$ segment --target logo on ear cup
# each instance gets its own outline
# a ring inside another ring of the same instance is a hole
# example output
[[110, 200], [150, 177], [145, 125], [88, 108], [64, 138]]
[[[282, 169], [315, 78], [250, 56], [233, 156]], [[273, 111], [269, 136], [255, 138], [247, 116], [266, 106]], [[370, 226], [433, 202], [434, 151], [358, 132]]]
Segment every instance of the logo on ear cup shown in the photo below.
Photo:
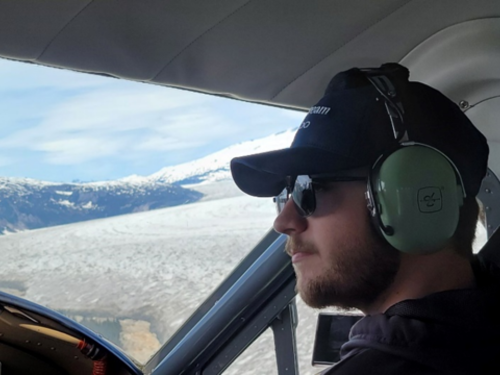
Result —
[[420, 212], [425, 213], [430, 213], [437, 212], [442, 210], [442, 196], [441, 189], [434, 187], [427, 187], [419, 190], [418, 193], [418, 207]]

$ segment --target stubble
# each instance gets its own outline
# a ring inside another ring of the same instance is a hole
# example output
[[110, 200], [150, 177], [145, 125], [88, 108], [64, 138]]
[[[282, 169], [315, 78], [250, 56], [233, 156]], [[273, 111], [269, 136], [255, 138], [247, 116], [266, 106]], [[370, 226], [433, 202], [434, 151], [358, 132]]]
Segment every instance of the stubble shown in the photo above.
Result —
[[[314, 308], [323, 308], [331, 306], [339, 307], [344, 309], [357, 308], [362, 310], [373, 303], [393, 282], [400, 265], [400, 253], [379, 237], [372, 227], [368, 225], [371, 230], [364, 236], [360, 236], [353, 238], [348, 238], [331, 245], [325, 257], [324, 262], [316, 277], [309, 280], [303, 280], [300, 270], [296, 270], [297, 280], [297, 291], [306, 304]], [[311, 243], [299, 242], [289, 238], [286, 246], [288, 254], [293, 249], [319, 255], [318, 249]]]

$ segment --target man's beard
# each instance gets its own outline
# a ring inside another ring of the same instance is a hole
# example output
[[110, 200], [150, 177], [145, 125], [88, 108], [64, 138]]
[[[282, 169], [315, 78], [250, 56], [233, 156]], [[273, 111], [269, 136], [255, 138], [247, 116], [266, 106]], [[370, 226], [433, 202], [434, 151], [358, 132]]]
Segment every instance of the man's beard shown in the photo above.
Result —
[[[297, 291], [308, 306], [315, 308], [322, 308], [330, 306], [334, 306], [346, 309], [354, 308], [363, 309], [371, 305], [393, 282], [400, 265], [400, 253], [381, 238], [369, 224], [371, 230], [363, 237], [349, 238], [348, 241], [340, 241], [332, 245], [331, 252], [323, 267], [317, 277], [304, 283], [301, 279], [301, 274], [297, 271]], [[317, 250], [313, 244], [299, 243], [289, 238], [286, 246], [288, 254], [292, 249], [318, 254]]]

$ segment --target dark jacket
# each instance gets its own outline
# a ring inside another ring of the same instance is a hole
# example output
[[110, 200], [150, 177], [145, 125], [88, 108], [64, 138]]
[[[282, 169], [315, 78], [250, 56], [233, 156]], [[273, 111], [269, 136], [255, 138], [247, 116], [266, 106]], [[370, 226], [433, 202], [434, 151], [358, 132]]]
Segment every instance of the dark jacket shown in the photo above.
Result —
[[473, 289], [454, 290], [436, 293], [417, 300], [406, 300], [392, 306], [384, 314], [368, 315], [355, 324], [350, 332], [349, 341], [341, 348], [341, 361], [323, 373], [336, 375], [391, 374], [417, 375], [430, 374], [476, 375], [483, 374], [500, 374], [500, 269], [476, 259], [473, 264], [477, 287]]

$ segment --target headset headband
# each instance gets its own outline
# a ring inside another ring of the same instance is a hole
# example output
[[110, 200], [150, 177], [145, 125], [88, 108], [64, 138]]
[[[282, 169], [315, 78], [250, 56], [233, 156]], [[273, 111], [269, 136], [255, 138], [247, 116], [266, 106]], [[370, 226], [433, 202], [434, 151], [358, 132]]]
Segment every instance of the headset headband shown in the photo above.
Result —
[[387, 76], [387, 69], [374, 68], [359, 69], [366, 77], [384, 99], [386, 110], [390, 119], [395, 139], [399, 142], [405, 142], [409, 140], [408, 133], [404, 120], [404, 107], [394, 85]]
[[420, 145], [430, 147], [447, 159], [454, 169], [463, 192], [463, 196], [466, 197], [465, 189], [462, 177], [453, 161], [441, 151], [433, 147], [417, 142], [411, 141], [408, 136], [408, 130], [405, 124], [404, 117], [404, 108], [400, 97], [394, 85], [387, 75], [395, 69], [385, 68], [362, 68], [361, 71], [384, 99], [385, 101], [385, 106], [390, 119], [393, 130], [394, 137], [402, 146], [407, 145]]

